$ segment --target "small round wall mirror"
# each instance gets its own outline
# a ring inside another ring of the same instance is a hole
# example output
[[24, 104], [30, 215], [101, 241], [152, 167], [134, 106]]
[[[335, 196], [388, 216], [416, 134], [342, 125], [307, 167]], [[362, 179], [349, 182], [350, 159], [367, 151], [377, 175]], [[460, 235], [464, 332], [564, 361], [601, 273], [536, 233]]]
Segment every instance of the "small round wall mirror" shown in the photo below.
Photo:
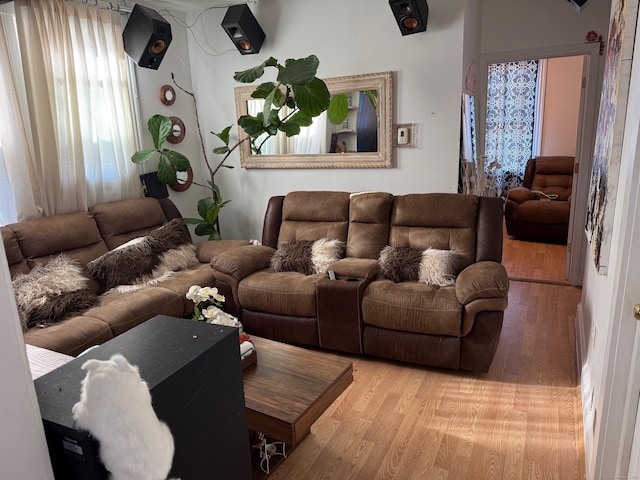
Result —
[[179, 117], [172, 116], [168, 118], [170, 118], [172, 122], [172, 128], [171, 132], [167, 138], [167, 141], [173, 144], [176, 144], [182, 142], [184, 138], [186, 133], [185, 126], [183, 122]]
[[176, 96], [175, 91], [170, 85], [163, 85], [159, 91], [159, 95], [161, 102], [165, 105], [172, 105], [175, 101]]
[[181, 192], [185, 191], [192, 185], [193, 177], [193, 171], [190, 166], [186, 172], [176, 172], [177, 176], [177, 181], [168, 185], [173, 191]]

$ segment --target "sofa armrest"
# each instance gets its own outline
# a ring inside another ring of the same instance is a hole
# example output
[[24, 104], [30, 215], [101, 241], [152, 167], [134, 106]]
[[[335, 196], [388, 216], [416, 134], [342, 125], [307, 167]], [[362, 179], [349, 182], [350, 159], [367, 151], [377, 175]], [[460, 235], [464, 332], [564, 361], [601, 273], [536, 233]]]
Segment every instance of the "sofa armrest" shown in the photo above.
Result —
[[196, 244], [197, 250], [197, 258], [202, 263], [210, 263], [214, 258], [227, 251], [241, 246], [250, 245], [250, 242], [246, 240], [211, 240]]
[[345, 258], [332, 263], [329, 269], [334, 271], [339, 277], [350, 277], [368, 279], [372, 279], [376, 277], [379, 269], [377, 259], [355, 258]]
[[221, 273], [231, 277], [238, 281], [255, 272], [269, 267], [271, 257], [275, 251], [273, 248], [263, 245], [251, 245], [251, 244], [231, 249], [220, 254], [213, 258], [210, 263], [215, 272]]
[[467, 305], [475, 300], [484, 299], [506, 299], [508, 295], [509, 283], [507, 272], [503, 265], [497, 262], [487, 261], [472, 264], [466, 268], [458, 275], [455, 285], [456, 296], [459, 302], [463, 305]]
[[534, 200], [538, 198], [534, 192], [527, 188], [521, 187], [516, 187], [508, 191], [507, 200], [510, 200], [518, 204], [524, 203], [526, 201], [530, 200]]

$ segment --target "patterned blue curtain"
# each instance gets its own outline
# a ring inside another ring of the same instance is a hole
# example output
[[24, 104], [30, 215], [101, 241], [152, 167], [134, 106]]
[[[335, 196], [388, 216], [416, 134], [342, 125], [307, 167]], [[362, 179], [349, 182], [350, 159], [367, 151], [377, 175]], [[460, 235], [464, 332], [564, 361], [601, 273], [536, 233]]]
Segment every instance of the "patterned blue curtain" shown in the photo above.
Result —
[[488, 182], [493, 182], [498, 195], [514, 187], [521, 186], [526, 162], [533, 156], [536, 98], [539, 66], [537, 60], [532, 60], [489, 65], [488, 81], [486, 133], [485, 144], [486, 166], [493, 165], [492, 169], [486, 172]]

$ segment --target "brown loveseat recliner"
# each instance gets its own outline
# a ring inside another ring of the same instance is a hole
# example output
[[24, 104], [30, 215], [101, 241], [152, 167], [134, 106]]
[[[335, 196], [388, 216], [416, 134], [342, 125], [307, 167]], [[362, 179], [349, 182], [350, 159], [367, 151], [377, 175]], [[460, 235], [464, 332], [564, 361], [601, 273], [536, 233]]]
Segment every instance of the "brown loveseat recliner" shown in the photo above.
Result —
[[[290, 343], [317, 346], [354, 353], [361, 353], [423, 365], [484, 372], [488, 370], [498, 345], [508, 293], [508, 278], [502, 263], [502, 203], [501, 199], [454, 194], [417, 194], [398, 196], [383, 192], [358, 193], [305, 191], [271, 198], [265, 214], [262, 245], [248, 245], [225, 251], [211, 261], [217, 286], [226, 296], [225, 309], [239, 317], [248, 333]], [[385, 245], [423, 250], [430, 248], [455, 251], [460, 257], [455, 285], [438, 287], [415, 281], [394, 282], [386, 278], [379, 278], [378, 258]], [[346, 242], [346, 255], [330, 266], [336, 277], [334, 281], [325, 273], [307, 274], [290, 271], [276, 272], [269, 267], [275, 251], [289, 243], [322, 238], [337, 239]]]
[[[174, 204], [169, 199], [139, 198], [99, 204], [87, 210], [38, 218], [5, 226], [0, 228], [11, 276], [28, 273], [38, 264], [46, 264], [54, 257], [62, 253], [75, 260], [82, 266], [134, 238], [144, 236], [172, 219], [182, 218]], [[25, 343], [75, 356], [94, 345], [100, 344], [159, 314], [181, 317], [193, 313], [193, 303], [184, 297], [191, 285], [213, 285], [214, 277], [209, 261], [224, 249], [249, 244], [248, 241], [234, 240], [210, 241], [197, 244], [197, 258], [199, 263], [154, 286], [130, 293], [120, 293], [100, 296], [97, 305], [45, 328], [33, 327], [24, 332]], [[99, 292], [99, 285], [92, 280], [92, 291]]]
[[562, 243], [566, 243], [568, 234], [574, 165], [574, 157], [568, 156], [548, 156], [530, 159], [527, 163], [523, 182], [523, 186], [509, 190], [505, 205], [505, 222], [508, 235], [521, 238]]

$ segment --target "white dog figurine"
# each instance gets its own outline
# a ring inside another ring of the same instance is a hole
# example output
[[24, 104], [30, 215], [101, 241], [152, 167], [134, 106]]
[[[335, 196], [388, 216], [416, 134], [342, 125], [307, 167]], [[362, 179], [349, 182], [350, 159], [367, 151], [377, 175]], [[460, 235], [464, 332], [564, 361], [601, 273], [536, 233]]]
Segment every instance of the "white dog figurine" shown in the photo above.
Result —
[[142, 379], [136, 366], [132, 366], [122, 355], [116, 354], [106, 361], [92, 359], [85, 362], [81, 367], [88, 372], [83, 381], [80, 401], [73, 406], [72, 413], [77, 425], [88, 432], [100, 442], [100, 457], [106, 469], [110, 472], [112, 480], [166, 480], [172, 465], [174, 450], [174, 441], [168, 426], [158, 419], [152, 406], [150, 393], [146, 382]]

